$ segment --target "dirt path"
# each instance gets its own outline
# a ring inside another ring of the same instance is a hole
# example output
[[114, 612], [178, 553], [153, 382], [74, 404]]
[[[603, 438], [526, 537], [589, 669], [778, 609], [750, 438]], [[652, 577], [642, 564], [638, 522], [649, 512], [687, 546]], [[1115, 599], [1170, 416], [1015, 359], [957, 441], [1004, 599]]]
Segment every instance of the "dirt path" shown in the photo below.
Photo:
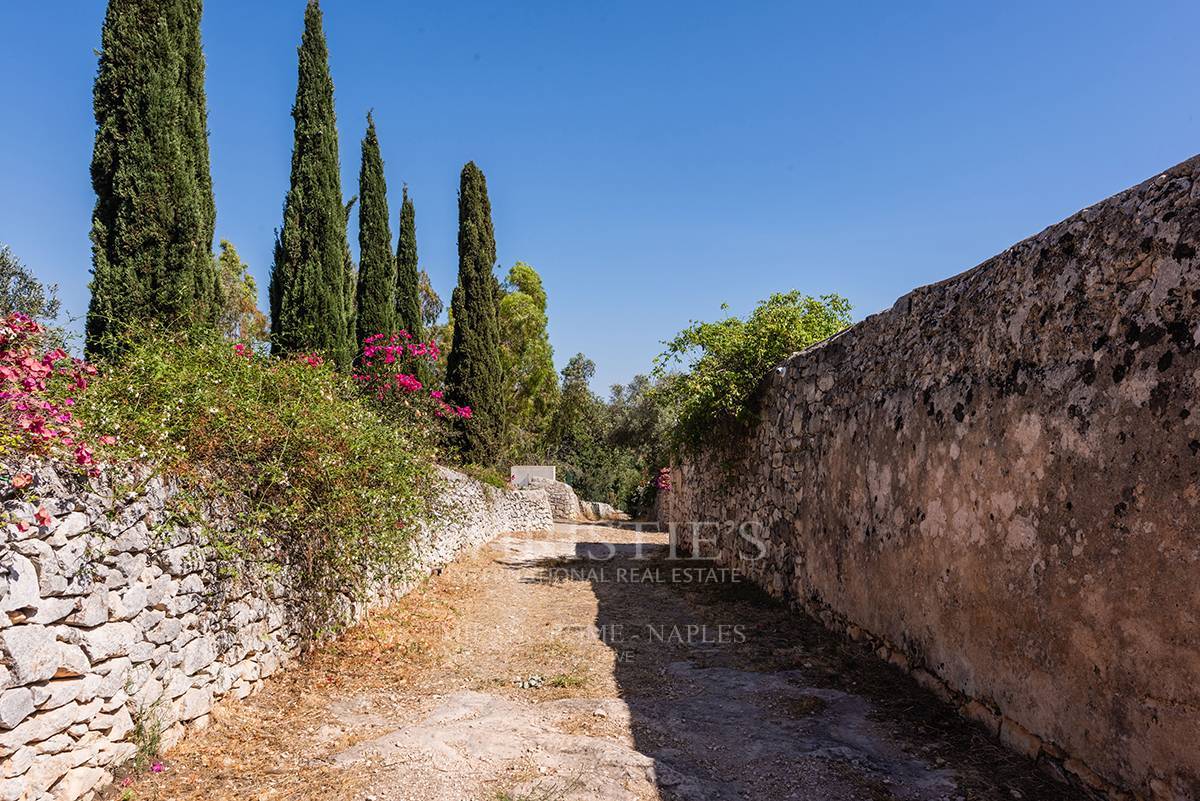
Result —
[[796, 799], [800, 801], [1076, 798], [1025, 761], [998, 747], [900, 674], [708, 563], [668, 559], [664, 537], [590, 526], [562, 527], [551, 537], [506, 537], [451, 566], [399, 603], [276, 679], [251, 700], [218, 708], [208, 730], [194, 735], [167, 755], [163, 773], [139, 775], [123, 792], [136, 799], [360, 799], [364, 801], [449, 801], [641, 799], [712, 801]]

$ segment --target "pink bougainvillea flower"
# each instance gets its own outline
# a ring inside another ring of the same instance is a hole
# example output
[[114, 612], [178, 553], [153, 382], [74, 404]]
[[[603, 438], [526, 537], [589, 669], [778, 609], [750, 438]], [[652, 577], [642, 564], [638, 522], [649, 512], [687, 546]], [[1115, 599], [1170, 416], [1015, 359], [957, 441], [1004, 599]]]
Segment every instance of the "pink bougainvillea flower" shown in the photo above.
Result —
[[39, 526], [49, 526], [53, 521], [51, 514], [46, 510], [44, 506], [39, 506], [38, 510], [35, 513], [34, 518]]
[[420, 390], [423, 386], [422, 382], [414, 375], [406, 374], [396, 374], [395, 379], [396, 385], [403, 390], [410, 392]]
[[85, 466], [94, 464], [94, 454], [86, 445], [80, 444], [75, 450], [75, 459], [77, 464]]
[[316, 367], [324, 364], [324, 359], [318, 353], [314, 352], [304, 355], [303, 360], [307, 365]]
[[25, 472], [14, 474], [11, 480], [12, 486], [16, 489], [23, 489], [29, 486], [32, 482], [33, 478], [32, 474]]
[[155, 761], [150, 767], [151, 772], [158, 773], [163, 772], [165, 768], [162, 762]]
[[116, 437], [112, 435], [104, 435], [98, 438], [99, 444], [107, 446], [115, 445], [117, 441]]

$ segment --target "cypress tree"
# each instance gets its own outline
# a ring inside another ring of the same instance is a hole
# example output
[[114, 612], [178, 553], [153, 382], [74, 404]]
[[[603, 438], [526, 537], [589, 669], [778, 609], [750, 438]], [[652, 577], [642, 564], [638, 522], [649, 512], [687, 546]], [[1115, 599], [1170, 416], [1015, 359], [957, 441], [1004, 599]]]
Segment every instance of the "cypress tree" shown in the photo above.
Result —
[[352, 288], [348, 275], [346, 223], [348, 211], [342, 200], [336, 122], [327, 48], [322, 28], [322, 15], [317, 0], [309, 0], [305, 12], [305, 28], [299, 48], [298, 85], [293, 111], [294, 135], [290, 185], [284, 204], [283, 224], [277, 235], [274, 264], [271, 275], [272, 352], [280, 354], [316, 350], [345, 367], [352, 352], [351, 342]]
[[385, 177], [378, 138], [372, 116], [369, 112], [367, 132], [362, 141], [358, 204], [359, 214], [359, 264], [356, 301], [356, 345], [372, 334], [393, 332], [395, 326], [396, 261], [393, 255]]
[[462, 170], [459, 194], [459, 283], [452, 296], [453, 339], [447, 363], [447, 396], [453, 404], [472, 407], [472, 417], [456, 420], [455, 443], [463, 460], [470, 463], [493, 464], [499, 456], [501, 394], [503, 389], [498, 313], [500, 289], [492, 270], [496, 260], [495, 241], [485, 177], [472, 161]]
[[[351, 355], [356, 356], [359, 350], [360, 343], [355, 342], [356, 334], [356, 320], [357, 316], [356, 301], [357, 272], [354, 263], [347, 236], [344, 247], [343, 256], [344, 269], [343, 274], [343, 288], [346, 307], [346, 336]], [[348, 226], [350, 216], [358, 199], [356, 195], [344, 205], [344, 225]]]
[[116, 338], [134, 323], [153, 319], [165, 323], [214, 322], [219, 311], [219, 282], [212, 254], [215, 213], [209, 165], [203, 55], [200, 36], [201, 0], [109, 0], [102, 30], [102, 42], [93, 100], [97, 126], [90, 174], [97, 199], [92, 220], [93, 279], [86, 329], [86, 350], [93, 355], [112, 353]]
[[397, 268], [395, 297], [397, 326], [413, 335], [417, 339], [423, 339], [424, 335], [420, 294], [420, 280], [415, 229], [415, 211], [405, 185], [403, 193], [396, 260]]
[[185, 18], [177, 28], [181, 41], [180, 50], [183, 61], [183, 84], [185, 95], [182, 118], [184, 133], [185, 157], [191, 162], [191, 170], [195, 177], [195, 224], [199, 230], [198, 258], [206, 259], [211, 270], [200, 264], [196, 274], [196, 297], [204, 321], [217, 325], [224, 302], [220, 271], [211, 261], [216, 215], [211, 176], [205, 84], [205, 62], [201, 40], [202, 0], [181, 0]]

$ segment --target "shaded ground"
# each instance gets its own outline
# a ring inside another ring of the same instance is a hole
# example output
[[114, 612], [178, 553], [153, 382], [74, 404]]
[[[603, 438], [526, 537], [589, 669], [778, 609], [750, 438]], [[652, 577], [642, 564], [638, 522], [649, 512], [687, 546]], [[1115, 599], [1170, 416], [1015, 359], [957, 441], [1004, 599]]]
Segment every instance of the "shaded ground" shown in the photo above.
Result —
[[1057, 799], [1078, 798], [962, 721], [900, 673], [767, 598], [746, 583], [706, 562], [669, 560], [662, 536], [585, 525], [560, 528], [553, 536], [502, 538], [433, 578], [411, 595], [273, 681], [256, 698], [219, 708], [209, 729], [194, 735], [167, 755], [165, 772], [138, 776], [128, 789], [136, 799], [363, 799], [369, 801], [465, 801], [587, 799], [878, 801]]

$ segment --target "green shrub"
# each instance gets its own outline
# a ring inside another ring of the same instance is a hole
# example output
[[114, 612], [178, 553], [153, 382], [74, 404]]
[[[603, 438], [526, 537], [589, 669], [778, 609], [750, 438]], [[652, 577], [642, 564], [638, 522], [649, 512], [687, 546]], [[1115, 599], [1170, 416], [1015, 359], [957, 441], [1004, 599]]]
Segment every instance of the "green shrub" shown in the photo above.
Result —
[[506, 489], [508, 485], [508, 476], [497, 468], [475, 464], [457, 465], [459, 471], [480, 482], [501, 489]]
[[[671, 444], [677, 449], [692, 450], [753, 421], [755, 413], [753, 397], [765, 374], [789, 355], [838, 333], [850, 324], [851, 305], [836, 293], [815, 298], [793, 291], [773, 294], [759, 304], [745, 320], [732, 316], [712, 323], [696, 322], [666, 343], [667, 350], [655, 359], [654, 375], [662, 381], [657, 393], [677, 420], [671, 432]], [[684, 363], [689, 369], [683, 374], [672, 374], [672, 366]]]
[[[278, 360], [209, 333], [154, 334], [124, 348], [119, 364], [102, 365], [101, 375], [80, 403], [80, 415], [90, 429], [117, 437], [109, 455], [145, 463], [181, 482], [186, 513], [199, 521], [210, 504], [218, 504], [235, 518], [233, 531], [210, 531], [214, 545], [230, 556], [230, 565], [245, 560], [292, 565], [313, 602], [345, 594], [360, 597], [379, 582], [398, 578], [407, 566], [409, 537], [428, 513], [433, 480], [432, 436], [405, 417], [383, 419], [354, 386], [314, 355]], [[323, 626], [326, 610], [313, 608], [315, 622]]]

